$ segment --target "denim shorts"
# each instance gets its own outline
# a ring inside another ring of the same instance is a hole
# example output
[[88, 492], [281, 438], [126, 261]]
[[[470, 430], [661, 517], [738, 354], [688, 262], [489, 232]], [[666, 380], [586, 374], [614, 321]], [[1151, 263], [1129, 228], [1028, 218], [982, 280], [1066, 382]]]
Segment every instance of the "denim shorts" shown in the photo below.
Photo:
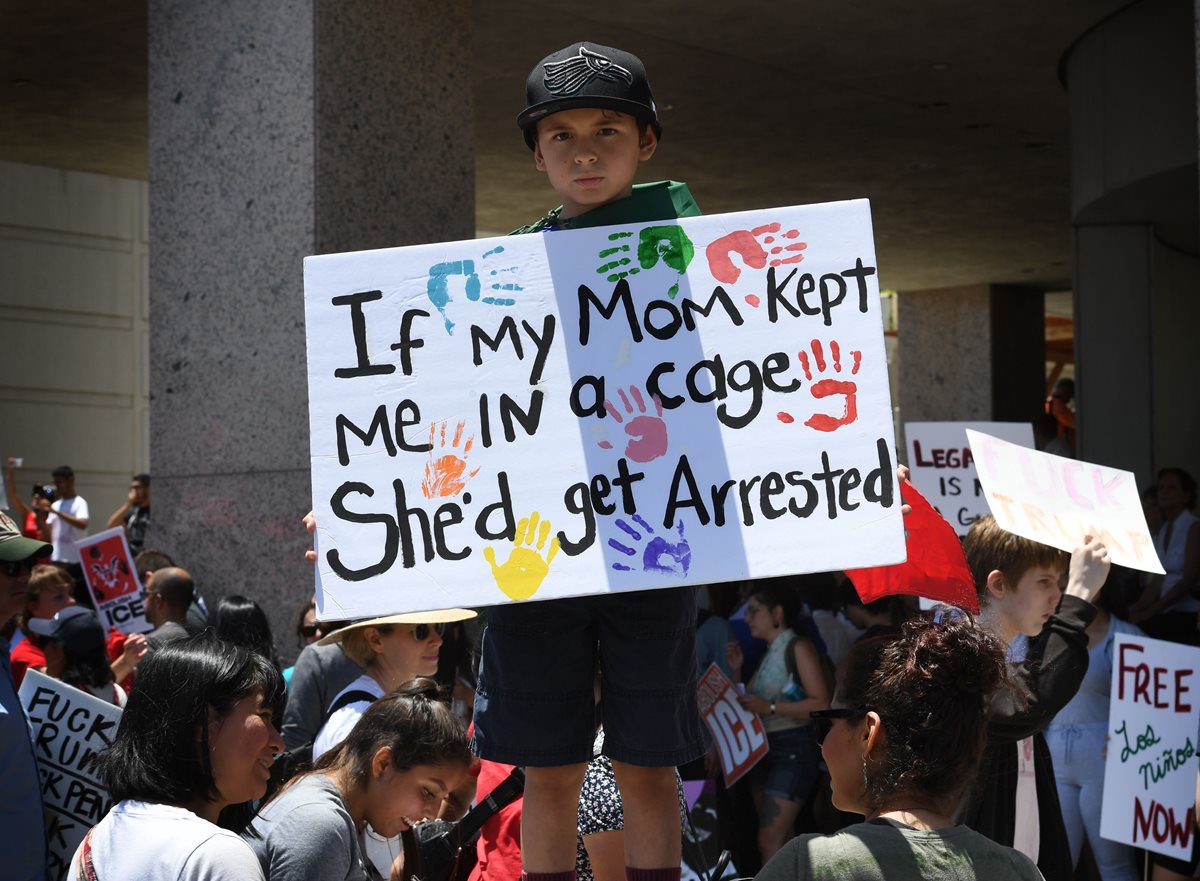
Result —
[[590, 761], [597, 716], [593, 679], [598, 665], [601, 672], [599, 716], [605, 729], [605, 754], [614, 760], [644, 767], [669, 767], [686, 763], [704, 754], [696, 697], [696, 603], [694, 587], [683, 587], [496, 606], [489, 609], [474, 709], [473, 750], [484, 759], [521, 766], [556, 767]]
[[769, 752], [748, 774], [752, 786], [762, 789], [764, 794], [791, 801], [804, 802], [810, 795], [818, 776], [818, 747], [810, 725], [767, 733]]

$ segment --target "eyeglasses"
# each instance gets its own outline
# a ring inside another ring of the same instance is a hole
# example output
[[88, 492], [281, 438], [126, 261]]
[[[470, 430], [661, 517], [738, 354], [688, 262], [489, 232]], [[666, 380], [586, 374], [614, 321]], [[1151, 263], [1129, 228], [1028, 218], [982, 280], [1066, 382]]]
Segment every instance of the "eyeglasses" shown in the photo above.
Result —
[[316, 636], [321, 633], [320, 627], [315, 624], [310, 625], [302, 625], [299, 629], [302, 636], [306, 638], [310, 638]]
[[145, 603], [150, 597], [158, 595], [159, 592], [151, 590], [144, 588], [142, 588], [139, 593], [140, 597]]
[[2, 571], [9, 577], [18, 577], [22, 572], [31, 573], [34, 567], [42, 561], [38, 558], [30, 558], [25, 560], [9, 562], [9, 561], [0, 562], [0, 571]]
[[831, 708], [823, 710], [812, 711], [809, 716], [812, 721], [813, 733], [818, 744], [822, 743], [830, 731], [834, 720], [841, 719], [853, 719], [860, 718], [866, 715], [867, 710], [860, 708]]
[[415, 625], [412, 631], [414, 639], [418, 642], [426, 642], [430, 637], [431, 631], [436, 633], [440, 638], [444, 634], [446, 625], [444, 623], [432, 624], [427, 624], [424, 623]]

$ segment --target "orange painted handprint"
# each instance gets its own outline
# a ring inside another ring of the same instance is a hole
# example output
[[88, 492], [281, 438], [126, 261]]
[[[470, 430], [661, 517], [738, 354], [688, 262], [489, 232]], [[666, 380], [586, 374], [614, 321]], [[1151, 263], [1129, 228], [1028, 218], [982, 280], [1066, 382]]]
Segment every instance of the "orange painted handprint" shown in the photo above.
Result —
[[778, 239], [795, 240], [801, 235], [798, 230], [792, 229], [780, 234], [781, 224], [775, 221], [749, 230], [734, 231], [710, 243], [705, 251], [711, 273], [715, 279], [723, 283], [734, 284], [740, 276], [742, 270], [731, 261], [731, 254], [738, 254], [746, 266], [755, 269], [762, 269], [768, 265], [775, 266], [800, 262], [805, 258], [801, 252], [807, 248], [807, 243], [797, 241], [776, 243]]
[[[843, 426], [854, 422], [857, 418], [857, 384], [853, 381], [827, 377], [819, 379], [809, 387], [813, 398], [820, 399], [841, 395], [845, 397], [845, 407], [840, 417], [817, 412], [803, 423], [812, 429], [825, 432], [832, 432]], [[812, 380], [814, 363], [819, 376], [831, 366], [834, 374], [840, 376], [842, 372], [841, 347], [837, 341], [829, 341], [829, 354], [832, 362], [826, 360], [824, 347], [819, 340], [813, 340], [810, 345], [812, 356], [811, 361], [807, 350], [798, 353], [798, 358], [807, 380]], [[861, 367], [862, 353], [858, 350], [852, 350], [850, 376], [856, 375]], [[789, 413], [781, 412], [776, 417], [784, 423], [791, 423], [795, 420]]]
[[448, 447], [447, 444], [447, 422], [443, 421], [440, 426], [440, 439], [437, 422], [430, 425], [429, 441], [432, 447], [421, 486], [424, 496], [429, 499], [459, 495], [465, 488], [467, 481], [474, 477], [480, 469], [476, 468], [467, 474], [467, 458], [473, 444], [474, 436], [469, 435], [460, 450], [460, 444], [465, 427], [465, 421], [458, 422]]
[[549, 567], [559, 550], [559, 538], [555, 536], [547, 544], [552, 528], [549, 520], [540, 520], [538, 512], [532, 512], [529, 517], [520, 520], [516, 529], [512, 551], [504, 564], [497, 564], [494, 549], [489, 546], [483, 550], [484, 559], [490, 564], [496, 584], [505, 595], [514, 600], [526, 600], [535, 593], [547, 575]]

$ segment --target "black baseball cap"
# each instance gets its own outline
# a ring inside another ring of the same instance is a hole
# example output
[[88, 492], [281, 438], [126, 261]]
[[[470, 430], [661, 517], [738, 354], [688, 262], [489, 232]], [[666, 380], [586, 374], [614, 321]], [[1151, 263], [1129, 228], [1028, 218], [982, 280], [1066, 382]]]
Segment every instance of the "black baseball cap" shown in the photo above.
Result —
[[542, 59], [529, 74], [526, 87], [526, 108], [517, 116], [517, 124], [523, 131], [526, 143], [533, 150], [535, 145], [537, 121], [550, 114], [563, 110], [582, 107], [611, 109], [629, 114], [649, 124], [660, 139], [662, 130], [644, 66], [638, 57], [625, 51], [588, 42], [577, 42]]
[[26, 623], [29, 630], [44, 637], [63, 643], [68, 649], [77, 654], [85, 654], [104, 648], [106, 644], [106, 632], [97, 615], [94, 611], [78, 605], [72, 605], [60, 610], [52, 619], [29, 618]]

